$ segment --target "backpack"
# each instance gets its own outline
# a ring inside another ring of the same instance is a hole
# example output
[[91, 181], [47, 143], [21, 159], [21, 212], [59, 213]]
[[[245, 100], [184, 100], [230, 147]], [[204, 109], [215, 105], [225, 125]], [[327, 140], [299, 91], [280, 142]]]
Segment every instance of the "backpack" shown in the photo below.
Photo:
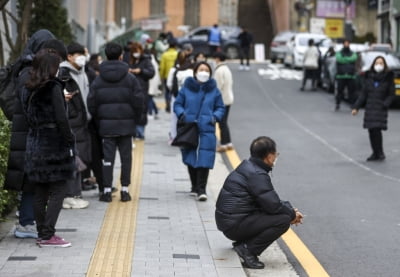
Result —
[[22, 67], [22, 61], [18, 60], [14, 64], [10, 64], [6, 66], [0, 68], [0, 107], [7, 119], [11, 121], [13, 116], [14, 110], [14, 106], [16, 98], [17, 81], [20, 70]]
[[178, 94], [179, 89], [177, 77], [177, 72], [178, 74], [179, 69], [175, 67], [175, 69], [176, 69], [174, 73], [173, 78], [172, 84], [171, 91], [170, 91], [172, 95], [176, 98]]

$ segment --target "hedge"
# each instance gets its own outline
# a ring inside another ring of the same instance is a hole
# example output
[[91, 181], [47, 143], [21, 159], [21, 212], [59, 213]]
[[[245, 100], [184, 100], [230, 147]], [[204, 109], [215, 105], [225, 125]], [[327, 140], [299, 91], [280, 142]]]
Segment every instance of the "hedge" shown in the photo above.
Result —
[[13, 191], [8, 191], [3, 189], [4, 179], [5, 173], [7, 169], [8, 156], [9, 152], [10, 132], [11, 126], [10, 122], [6, 119], [1, 110], [0, 111], [0, 220], [4, 220], [5, 216], [16, 206], [17, 202], [17, 192]]

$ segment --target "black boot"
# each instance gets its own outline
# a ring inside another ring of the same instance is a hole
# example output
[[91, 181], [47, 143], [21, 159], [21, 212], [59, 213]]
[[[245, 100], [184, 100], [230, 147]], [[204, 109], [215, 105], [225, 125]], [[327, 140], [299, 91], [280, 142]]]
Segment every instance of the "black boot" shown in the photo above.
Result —
[[265, 267], [264, 263], [260, 262], [257, 256], [252, 254], [247, 248], [246, 244], [243, 243], [233, 247], [235, 251], [239, 256], [241, 261], [244, 267], [254, 269], [262, 269]]

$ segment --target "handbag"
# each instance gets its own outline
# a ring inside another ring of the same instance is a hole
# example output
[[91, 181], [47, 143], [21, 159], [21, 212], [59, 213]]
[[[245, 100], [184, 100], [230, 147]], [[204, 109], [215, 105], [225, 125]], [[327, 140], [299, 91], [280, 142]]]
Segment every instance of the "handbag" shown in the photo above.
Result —
[[197, 148], [199, 140], [199, 132], [197, 122], [198, 118], [204, 98], [204, 93], [201, 101], [199, 109], [196, 118], [197, 119], [193, 122], [185, 122], [185, 119], [183, 114], [179, 119], [177, 123], [177, 134], [171, 144], [173, 146], [177, 146], [183, 148], [188, 148], [190, 149]]

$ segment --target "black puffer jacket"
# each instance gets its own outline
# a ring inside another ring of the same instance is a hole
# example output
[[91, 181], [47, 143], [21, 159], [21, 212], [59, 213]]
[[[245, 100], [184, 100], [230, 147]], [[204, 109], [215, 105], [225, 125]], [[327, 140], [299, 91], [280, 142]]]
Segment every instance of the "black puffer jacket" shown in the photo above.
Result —
[[132, 136], [136, 133], [135, 128], [135, 124], [139, 120], [145, 105], [143, 96], [139, 82], [136, 77], [128, 72], [128, 65], [123, 62], [115, 60], [103, 62], [100, 66], [100, 74], [92, 84], [87, 101], [89, 110], [95, 121], [99, 131], [99, 135], [103, 137], [122, 136]]
[[[145, 103], [148, 103], [148, 98], [149, 80], [155, 75], [155, 71], [153, 66], [151, 62], [151, 58], [149, 55], [143, 54], [136, 63], [132, 64], [130, 64], [130, 68], [134, 69], [139, 68], [141, 72], [138, 74], [134, 74], [135, 76], [138, 80], [141, 86], [143, 95], [144, 95], [144, 99]], [[143, 125], [143, 126], [147, 124], [147, 105], [145, 105], [145, 107], [142, 113], [142, 115], [140, 119], [137, 123], [139, 125]]]
[[255, 158], [251, 158], [242, 162], [227, 178], [220, 192], [216, 205], [216, 223], [219, 230], [225, 232], [236, 226], [246, 217], [256, 212], [262, 212], [268, 214], [286, 214], [293, 220], [295, 217], [295, 213], [290, 203], [286, 201], [281, 201], [272, 184], [269, 174], [270, 169], [262, 160]]
[[32, 61], [35, 53], [39, 51], [47, 40], [55, 39], [54, 35], [47, 30], [43, 29], [35, 32], [29, 40], [20, 58], [23, 67], [18, 76], [16, 90], [17, 97], [14, 102], [14, 112], [12, 120], [12, 124], [10, 146], [10, 150], [8, 160], [8, 167], [5, 175], [4, 188], [10, 190], [16, 190], [18, 191], [22, 190], [26, 192], [34, 192], [34, 185], [29, 181], [24, 172], [24, 163], [26, 147], [26, 140], [29, 127], [26, 121], [18, 94], [20, 90], [28, 79]]
[[388, 109], [392, 102], [395, 96], [395, 92], [394, 75], [392, 71], [378, 73], [371, 71], [366, 72], [361, 93], [353, 107], [353, 108], [358, 110], [366, 102], [365, 108], [364, 121], [363, 127], [367, 129], [378, 128], [383, 130], [387, 130]]

